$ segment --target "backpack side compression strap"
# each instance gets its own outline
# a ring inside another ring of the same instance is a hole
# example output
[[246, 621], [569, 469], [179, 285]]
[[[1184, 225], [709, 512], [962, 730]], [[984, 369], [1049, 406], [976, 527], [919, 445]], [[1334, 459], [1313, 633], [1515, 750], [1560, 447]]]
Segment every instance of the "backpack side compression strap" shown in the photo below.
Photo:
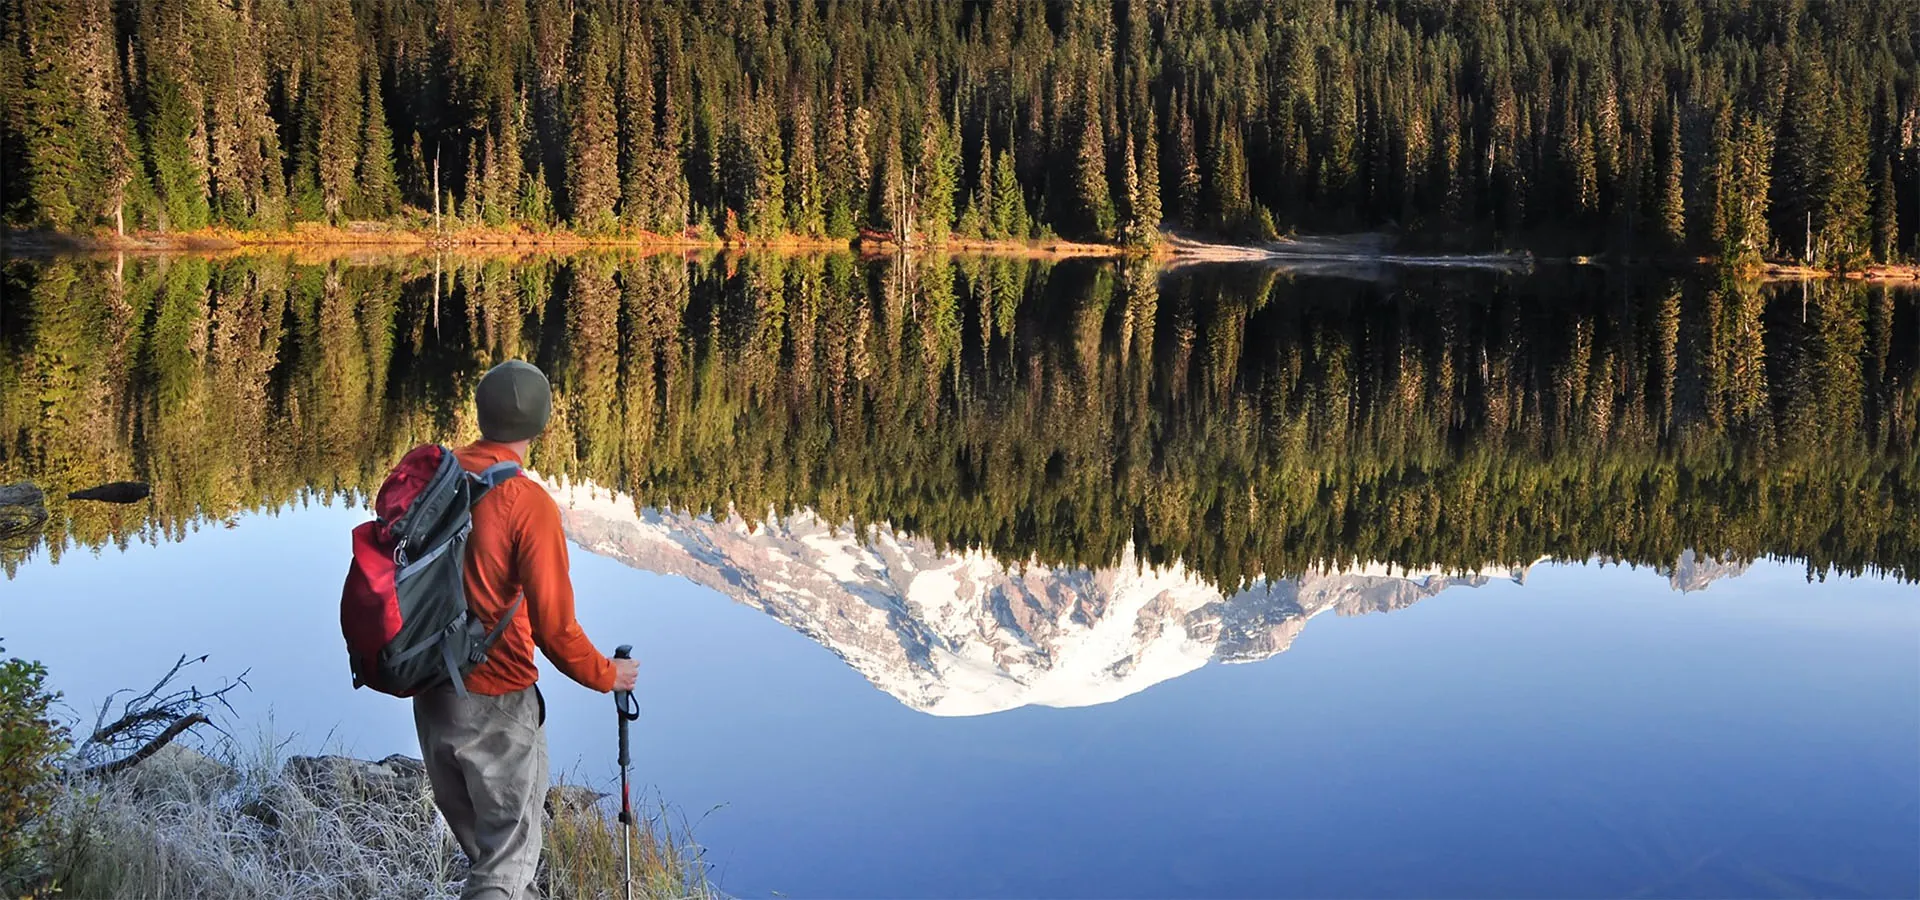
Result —
[[[478, 666], [486, 657], [487, 653], [509, 625], [524, 603], [525, 597], [521, 595], [482, 640], [469, 646], [466, 663], [468, 669]], [[442, 657], [449, 679], [458, 695], [464, 699], [470, 694], [464, 683], [464, 675], [450, 635], [444, 637], [438, 642], [442, 652]], [[450, 630], [467, 622], [467, 617], [463, 616]]]

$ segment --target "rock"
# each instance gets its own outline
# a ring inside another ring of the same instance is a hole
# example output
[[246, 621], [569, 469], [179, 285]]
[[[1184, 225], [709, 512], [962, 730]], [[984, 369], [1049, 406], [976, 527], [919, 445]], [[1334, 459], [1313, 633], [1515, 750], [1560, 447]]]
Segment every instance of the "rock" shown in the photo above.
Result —
[[609, 795], [578, 785], [560, 784], [550, 787], [546, 795], [544, 806], [548, 818], [556, 818], [563, 814], [577, 815], [594, 810], [598, 802]]
[[39, 488], [27, 481], [11, 485], [0, 486], [0, 541], [35, 536], [45, 526], [48, 516], [45, 504], [45, 495]]
[[340, 756], [296, 756], [288, 758], [283, 769], [283, 777], [316, 804], [371, 803], [400, 809], [423, 800], [427, 794], [426, 769], [421, 760], [394, 753], [377, 763]]
[[133, 503], [147, 498], [151, 494], [150, 484], [143, 482], [117, 481], [82, 490], [70, 492], [66, 498], [70, 500], [87, 500], [123, 504]]
[[239, 774], [234, 768], [199, 751], [177, 744], [170, 744], [161, 748], [150, 757], [118, 775], [142, 795], [187, 801], [204, 801], [234, 787], [239, 781]]

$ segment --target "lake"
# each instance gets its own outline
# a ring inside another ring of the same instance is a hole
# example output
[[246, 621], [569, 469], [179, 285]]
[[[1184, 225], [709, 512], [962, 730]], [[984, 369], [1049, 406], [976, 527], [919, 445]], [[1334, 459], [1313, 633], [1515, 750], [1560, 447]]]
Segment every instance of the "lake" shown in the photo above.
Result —
[[[56, 493], [123, 478], [151, 481], [153, 497], [131, 507], [56, 501], [45, 538], [0, 546], [0, 636], [10, 654], [43, 660], [80, 715], [112, 689], [148, 683], [180, 654], [203, 654], [202, 687], [248, 673], [224, 726], [239, 739], [370, 757], [417, 752], [407, 703], [351, 688], [336, 609], [349, 532], [387, 469], [412, 444], [473, 438], [472, 387], [494, 361], [526, 357], [552, 375], [557, 413], [528, 461], [564, 510], [582, 624], [602, 648], [630, 641], [642, 661], [636, 777], [691, 825], [723, 890], [749, 897], [1913, 896], [1920, 893], [1920, 292], [1843, 281], [1771, 285], [1588, 267], [1545, 267], [1532, 274], [1380, 268], [1337, 271], [974, 257], [728, 256], [317, 259], [270, 255], [9, 260], [0, 279], [0, 485], [28, 478]], [[545, 670], [555, 768], [594, 785], [616, 780], [609, 702]]]

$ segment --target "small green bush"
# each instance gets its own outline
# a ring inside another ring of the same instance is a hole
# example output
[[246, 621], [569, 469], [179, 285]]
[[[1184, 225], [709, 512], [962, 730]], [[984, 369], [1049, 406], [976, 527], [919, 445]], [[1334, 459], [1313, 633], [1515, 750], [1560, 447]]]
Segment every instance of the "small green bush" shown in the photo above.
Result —
[[45, 689], [46, 669], [38, 663], [7, 657], [0, 661], [0, 896], [16, 896], [31, 887], [42, 867], [34, 843], [42, 823], [58, 794], [59, 759], [68, 747], [66, 727], [51, 717], [50, 710], [58, 695]]

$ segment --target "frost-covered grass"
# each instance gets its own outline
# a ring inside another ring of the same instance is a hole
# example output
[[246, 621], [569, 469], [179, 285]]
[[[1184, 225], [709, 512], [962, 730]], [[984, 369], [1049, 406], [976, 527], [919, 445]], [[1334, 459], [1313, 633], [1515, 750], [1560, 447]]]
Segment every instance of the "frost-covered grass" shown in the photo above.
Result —
[[[42, 832], [41, 849], [51, 868], [46, 893], [69, 897], [367, 898], [443, 898], [457, 896], [464, 862], [455, 842], [424, 790], [384, 800], [368, 800], [297, 783], [270, 748], [222, 762], [172, 748], [106, 781], [75, 777], [64, 785]], [[539, 882], [545, 896], [556, 899], [621, 897], [620, 828], [598, 804], [552, 803]], [[662, 811], [637, 824], [634, 839], [634, 896], [714, 898], [698, 850]]]

